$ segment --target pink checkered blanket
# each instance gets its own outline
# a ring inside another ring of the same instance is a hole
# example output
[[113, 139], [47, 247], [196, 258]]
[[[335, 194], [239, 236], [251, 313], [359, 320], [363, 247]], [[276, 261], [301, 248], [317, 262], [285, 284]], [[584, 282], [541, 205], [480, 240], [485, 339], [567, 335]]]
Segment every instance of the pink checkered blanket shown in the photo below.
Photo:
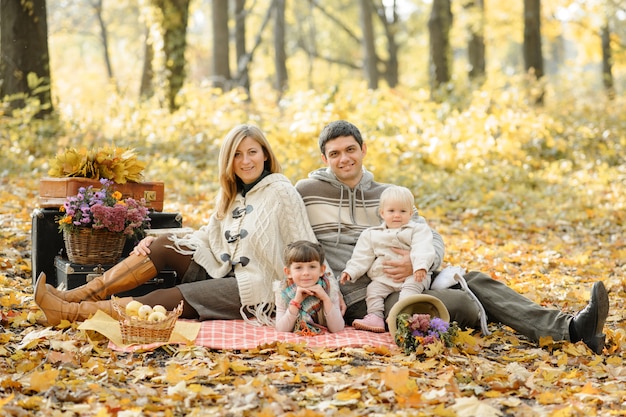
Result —
[[216, 349], [250, 349], [277, 341], [295, 343], [302, 343], [312, 347], [326, 347], [331, 348], [372, 346], [377, 347], [382, 346], [391, 347], [396, 346], [389, 333], [376, 333], [354, 329], [347, 326], [343, 331], [335, 333], [325, 333], [314, 336], [301, 336], [294, 333], [276, 331], [273, 327], [263, 326], [256, 326], [241, 320], [216, 320], [203, 323], [195, 343], [198, 345]]
[[[276, 331], [273, 327], [259, 326], [240, 320], [213, 320], [202, 322], [200, 330], [194, 342], [195, 345], [220, 350], [240, 350], [253, 349], [263, 345], [270, 344], [274, 342], [301, 343], [311, 347], [339, 348], [344, 347], [362, 347], [366, 346], [377, 347], [397, 348], [389, 333], [376, 333], [358, 330], [347, 326], [343, 331], [336, 333], [325, 333], [314, 336], [301, 336], [293, 333]], [[125, 347], [110, 346], [115, 349], [124, 351], [149, 350], [160, 346], [164, 343], [145, 345], [136, 345]]]

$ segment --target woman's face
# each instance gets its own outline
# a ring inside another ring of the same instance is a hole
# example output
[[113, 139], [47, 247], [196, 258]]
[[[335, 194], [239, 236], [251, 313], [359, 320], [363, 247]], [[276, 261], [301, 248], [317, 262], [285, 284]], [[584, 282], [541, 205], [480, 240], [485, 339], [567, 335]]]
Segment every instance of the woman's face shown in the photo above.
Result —
[[261, 176], [264, 168], [264, 163], [267, 159], [260, 144], [253, 138], [245, 137], [236, 149], [233, 162], [234, 172], [235, 174], [243, 183], [248, 184], [252, 183]]

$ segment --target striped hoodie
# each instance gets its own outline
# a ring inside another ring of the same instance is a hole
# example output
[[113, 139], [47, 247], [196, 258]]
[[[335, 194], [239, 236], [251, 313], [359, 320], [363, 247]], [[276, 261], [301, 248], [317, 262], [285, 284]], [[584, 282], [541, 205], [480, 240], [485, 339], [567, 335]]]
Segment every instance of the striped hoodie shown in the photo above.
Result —
[[[358, 185], [352, 189], [337, 179], [329, 168], [321, 168], [310, 173], [308, 178], [297, 182], [296, 187], [303, 199], [311, 226], [320, 244], [324, 247], [328, 263], [336, 277], [340, 276], [351, 256], [359, 236], [367, 228], [380, 225], [382, 221], [378, 213], [380, 195], [389, 184], [375, 182], [372, 174], [363, 167], [363, 175]], [[366, 286], [371, 279], [364, 277], [355, 282], [340, 285], [347, 307], [366, 298]], [[443, 241], [438, 232], [432, 230], [436, 256], [430, 271], [438, 269], [441, 264], [445, 250]], [[413, 217], [414, 221], [425, 223], [425, 219], [415, 212]]]

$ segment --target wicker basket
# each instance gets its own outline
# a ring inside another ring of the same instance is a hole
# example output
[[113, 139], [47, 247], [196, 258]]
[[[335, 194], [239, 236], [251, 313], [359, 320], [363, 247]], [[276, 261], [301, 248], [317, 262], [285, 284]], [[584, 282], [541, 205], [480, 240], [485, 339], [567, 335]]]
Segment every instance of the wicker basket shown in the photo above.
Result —
[[119, 320], [123, 344], [145, 344], [157, 342], [167, 342], [173, 330], [178, 317], [181, 315], [183, 307], [183, 301], [173, 310], [168, 312], [165, 320], [157, 322], [149, 322], [144, 320], [140, 320], [136, 317], [130, 317], [125, 313], [125, 308], [119, 305], [116, 298], [112, 297], [112, 305], [119, 318]]
[[94, 229], [86, 227], [78, 229], [76, 232], [69, 232], [64, 230], [63, 235], [68, 258], [73, 263], [84, 265], [109, 264], [115, 264], [121, 257], [124, 247], [126, 238], [124, 234], [115, 233], [102, 229]]

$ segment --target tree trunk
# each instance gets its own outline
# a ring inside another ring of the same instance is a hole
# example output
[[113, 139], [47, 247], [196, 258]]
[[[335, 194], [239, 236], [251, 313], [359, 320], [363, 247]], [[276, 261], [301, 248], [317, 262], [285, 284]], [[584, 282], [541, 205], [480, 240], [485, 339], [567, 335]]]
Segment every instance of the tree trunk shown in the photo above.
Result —
[[108, 32], [107, 27], [102, 14], [103, 10], [103, 0], [98, 0], [92, 4], [100, 29], [101, 39], [103, 50], [103, 57], [105, 65], [107, 72], [108, 79], [114, 83], [115, 90], [118, 91], [117, 83], [115, 79], [113, 70], [110, 58]]
[[154, 51], [155, 54], [160, 52], [163, 67], [156, 70], [160, 72], [163, 70], [164, 74], [159, 74], [159, 79], [162, 79], [166, 102], [169, 110], [173, 112], [178, 109], [179, 105], [176, 100], [176, 98], [184, 83], [186, 75], [185, 71], [186, 31], [188, 22], [189, 6], [190, 0], [152, 0], [152, 5], [160, 10], [160, 16], [157, 23], [160, 30], [159, 36], [162, 36], [163, 51]]
[[285, 40], [285, 0], [277, 0], [275, 5], [274, 12], [275, 21], [274, 32], [275, 65], [276, 76], [275, 83], [275, 88], [279, 93], [281, 95], [287, 87], [288, 81], [288, 77], [286, 63]]
[[[309, 47], [304, 49], [306, 50], [308, 60], [307, 71], [307, 80], [309, 89], [314, 89], [314, 70], [315, 66], [316, 46], [316, 38], [317, 34], [316, 30], [316, 26], [313, 15], [314, 6], [309, 0], [308, 7], [308, 15], [310, 20], [308, 33]], [[304, 38], [306, 35], [303, 35]]]
[[398, 26], [397, 2], [394, 0], [390, 6], [386, 6], [391, 8], [391, 19], [388, 18], [385, 6], [382, 2], [377, 5], [377, 13], [384, 30], [387, 42], [387, 47], [388, 59], [385, 63], [384, 77], [389, 87], [394, 88], [398, 85], [399, 81], [399, 58], [398, 60], [399, 47], [395, 36], [397, 32]]
[[254, 54], [262, 41], [262, 35], [271, 18], [273, 9], [277, 0], [272, 0], [268, 8], [258, 32], [255, 38], [254, 44], [251, 49], [242, 56], [240, 58], [238, 62], [237, 74], [238, 74], [238, 82], [241, 83], [241, 79], [239, 79], [239, 76], [245, 75], [247, 78], [248, 70], [248, 66], [252, 60]]
[[377, 89], [379, 76], [377, 65], [378, 59], [376, 55], [374, 33], [372, 18], [372, 9], [371, 0], [360, 0], [361, 18], [361, 26], [363, 34], [362, 42], [364, 54], [363, 61], [363, 65], [369, 89]]
[[230, 62], [229, 45], [228, 12], [228, 1], [219, 1], [213, 0], [212, 5], [213, 48], [213, 86], [226, 91], [230, 89], [229, 87], [231, 78], [229, 62]]
[[0, 64], [0, 98], [8, 100], [11, 109], [24, 108], [29, 98], [36, 98], [39, 102], [39, 107], [36, 116], [41, 117], [51, 113], [53, 109], [51, 98], [51, 87], [48, 46], [47, 21], [47, 12], [45, 0], [32, 0], [29, 4], [33, 7], [27, 8], [22, 2], [14, 0], [2, 0], [0, 8], [0, 50], [2, 57]]
[[611, 34], [608, 22], [606, 22], [601, 29], [602, 66], [602, 78], [604, 87], [607, 93], [608, 98], [612, 100], [615, 98], [615, 94], [614, 81], [612, 71], [612, 54], [610, 42], [610, 36]]
[[[245, 4], [246, 0], [235, 0], [235, 42], [237, 63], [241, 62], [245, 59], [246, 53], [246, 17]], [[250, 97], [250, 84], [248, 71], [248, 67], [246, 65], [238, 70], [242, 71], [236, 75], [239, 81], [239, 85], [244, 88], [248, 97]]]
[[431, 93], [434, 93], [441, 85], [449, 82], [451, 78], [451, 50], [449, 34], [453, 18], [450, 0], [433, 0], [432, 8], [428, 23], [430, 38], [430, 64]]
[[470, 79], [481, 83], [485, 77], [485, 54], [484, 31], [485, 12], [484, 7], [484, 0], [471, 0], [466, 3], [465, 7], [470, 17], [470, 23], [468, 29], [469, 34], [468, 53], [468, 60], [470, 65], [470, 69], [468, 74]]
[[[524, 0], [524, 32], [523, 53], [526, 73], [537, 80], [541, 79], [544, 74], [541, 35], [541, 11], [540, 0]], [[540, 93], [536, 95], [535, 104], [542, 104], [544, 93], [542, 87]]]
[[154, 86], [153, 82], [154, 78], [153, 62], [154, 56], [154, 51], [152, 43], [149, 36], [149, 31], [147, 28], [144, 47], [144, 52], [142, 73], [139, 94], [141, 99], [146, 99], [152, 97], [154, 94]]

